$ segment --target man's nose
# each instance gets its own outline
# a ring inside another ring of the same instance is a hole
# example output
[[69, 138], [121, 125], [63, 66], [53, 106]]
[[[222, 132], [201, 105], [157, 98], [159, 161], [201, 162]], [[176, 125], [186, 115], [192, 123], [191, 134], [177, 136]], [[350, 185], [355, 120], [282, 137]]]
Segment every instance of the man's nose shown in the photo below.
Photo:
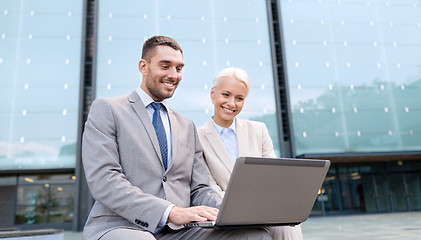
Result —
[[175, 68], [171, 68], [168, 72], [168, 78], [173, 79], [177, 79], [178, 75], [177, 69]]

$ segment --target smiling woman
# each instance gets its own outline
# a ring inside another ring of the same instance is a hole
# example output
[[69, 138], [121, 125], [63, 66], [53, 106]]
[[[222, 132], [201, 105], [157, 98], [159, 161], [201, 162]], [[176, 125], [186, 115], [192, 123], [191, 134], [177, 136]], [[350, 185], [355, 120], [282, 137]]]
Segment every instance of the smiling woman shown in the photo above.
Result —
[[[236, 117], [242, 110], [249, 91], [250, 81], [246, 72], [239, 68], [225, 68], [215, 77], [210, 94], [214, 107], [214, 116], [209, 120], [207, 124], [198, 130], [198, 135], [204, 151], [204, 155], [209, 171], [209, 178], [211, 186], [223, 196], [227, 187], [236, 159], [241, 156], [264, 157], [276, 157], [273, 148], [272, 142], [265, 124], [261, 122], [246, 120], [242, 120]], [[301, 226], [300, 225], [293, 227], [271, 227], [269, 231], [273, 239], [283, 239], [298, 240], [302, 239]]]
[[214, 105], [214, 115], [213, 119], [215, 123], [222, 127], [227, 128], [231, 125], [234, 119], [241, 111], [244, 105], [244, 103], [249, 91], [249, 79], [246, 73], [242, 69], [234, 68], [226, 68], [218, 74], [214, 81], [213, 86], [210, 93], [212, 101]]

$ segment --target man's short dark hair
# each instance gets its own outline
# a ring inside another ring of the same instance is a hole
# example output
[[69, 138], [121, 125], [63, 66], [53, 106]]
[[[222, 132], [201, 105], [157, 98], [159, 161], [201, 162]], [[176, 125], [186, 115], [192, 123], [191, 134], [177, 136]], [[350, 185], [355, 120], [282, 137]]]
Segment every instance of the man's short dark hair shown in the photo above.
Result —
[[174, 49], [180, 51], [183, 55], [183, 52], [181, 46], [173, 39], [169, 37], [163, 36], [153, 36], [144, 42], [142, 51], [142, 55], [141, 57], [147, 61], [149, 61], [151, 56], [149, 54], [155, 47], [160, 46], [168, 46]]

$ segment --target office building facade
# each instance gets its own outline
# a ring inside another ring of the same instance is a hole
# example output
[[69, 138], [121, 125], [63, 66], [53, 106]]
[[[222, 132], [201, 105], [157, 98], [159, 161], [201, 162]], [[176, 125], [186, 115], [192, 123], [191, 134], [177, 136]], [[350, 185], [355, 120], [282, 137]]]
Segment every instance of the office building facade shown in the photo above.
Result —
[[64, 0], [59, 5], [47, 0], [25, 1], [0, 1], [0, 191], [0, 226], [26, 228], [53, 227], [78, 230], [82, 228], [92, 202], [83, 175], [80, 152], [81, 138], [90, 103], [96, 98], [126, 95], [140, 85], [141, 79], [137, 66], [144, 40], [154, 35], [167, 35], [177, 40], [183, 48], [185, 65], [181, 85], [169, 102], [171, 107], [201, 126], [212, 116], [213, 108], [209, 95], [213, 77], [224, 67], [240, 67], [247, 71], [251, 80], [251, 89], [240, 117], [265, 122], [272, 138], [276, 154], [285, 157], [330, 159], [333, 163], [313, 208], [313, 215], [407, 211], [421, 211], [421, 70], [421, 3], [417, 0], [276, 0], [228, 0], [184, 1], [158, 0], [152, 1]]

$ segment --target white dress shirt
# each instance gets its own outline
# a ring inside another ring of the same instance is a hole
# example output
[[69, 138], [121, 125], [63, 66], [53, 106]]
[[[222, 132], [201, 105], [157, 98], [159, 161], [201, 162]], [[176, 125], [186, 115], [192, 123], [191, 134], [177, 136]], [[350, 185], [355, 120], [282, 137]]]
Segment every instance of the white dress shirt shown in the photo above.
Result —
[[237, 139], [235, 119], [229, 128], [224, 128], [220, 126], [216, 123], [215, 122], [212, 116], [212, 122], [220, 136], [230, 156], [230, 157], [234, 163], [238, 157], [238, 150]]
[[[165, 129], [167, 141], [167, 147], [168, 151], [167, 162], [168, 170], [170, 165], [172, 161], [172, 147], [171, 132], [170, 123], [168, 115], [166, 102], [165, 100], [160, 103], [162, 103], [164, 107], [161, 107], [160, 110], [161, 119], [163, 123]], [[144, 104], [147, 111], [150, 117], [152, 122], [153, 119], [153, 115], [154, 111], [155, 111], [150, 103], [154, 102], [154, 101], [144, 90], [139, 87], [135, 90]], [[158, 225], [159, 226], [163, 226], [166, 224], [170, 212], [175, 205], [174, 204], [170, 204], [167, 208], [162, 217]]]

